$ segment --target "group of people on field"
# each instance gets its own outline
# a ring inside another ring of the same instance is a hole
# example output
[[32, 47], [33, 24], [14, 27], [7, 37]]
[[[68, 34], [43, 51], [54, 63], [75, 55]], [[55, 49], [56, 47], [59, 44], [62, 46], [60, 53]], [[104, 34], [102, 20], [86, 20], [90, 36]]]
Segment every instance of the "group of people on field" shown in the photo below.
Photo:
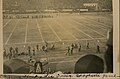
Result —
[[[81, 50], [82, 46], [83, 45], [74, 43], [73, 45], [73, 43], [69, 46], [68, 46], [66, 55], [73, 55], [74, 49], [77, 49], [79, 53]], [[97, 47], [96, 53], [100, 53], [100, 46], [98, 44]], [[89, 43], [90, 42], [87, 42], [86, 47], [86, 49], [89, 49], [90, 48]]]
[[[37, 52], [39, 52], [41, 50], [45, 52], [45, 53], [49, 51], [47, 50], [54, 50], [55, 49], [55, 45], [52, 43], [48, 45], [48, 42], [45, 41], [44, 43], [45, 43], [40, 49], [40, 47], [37, 43], [37, 45], [33, 47], [29, 46], [27, 48], [27, 55], [31, 56], [35, 56]], [[9, 59], [14, 58], [18, 55], [22, 55], [21, 54], [25, 55], [25, 52], [20, 53], [18, 50], [19, 50], [18, 47], [12, 48], [14, 47], [10, 47], [9, 49], [9, 53], [6, 53], [6, 51], [4, 48], [4, 57], [8, 57]], [[80, 53], [82, 46], [81, 44], [72, 43], [71, 45], [67, 47], [67, 50], [66, 55], [73, 55], [74, 49], [77, 49], [78, 53], [79, 51]], [[100, 48], [98, 44], [97, 46], [96, 50], [97, 48], [97, 53], [100, 53]], [[89, 43], [90, 42], [87, 42], [86, 47], [88, 50], [90, 48]]]
[[37, 51], [38, 52], [41, 50], [45, 52], [48, 52], [48, 50], [54, 50], [55, 49], [55, 45], [53, 43], [49, 45], [52, 45], [50, 46], [49, 47], [47, 42], [45, 42], [45, 46], [44, 44], [40, 49], [40, 46], [38, 44], [35, 46], [27, 46], [26, 50], [27, 50], [26, 54], [25, 52], [20, 52], [18, 48], [18, 47], [13, 48], [12, 45], [10, 48], [9, 46], [9, 51], [6, 51], [5, 47], [3, 51], [3, 56], [5, 57], [9, 57], [9, 59], [14, 58], [18, 55], [24, 55], [35, 56]]
[[4, 57], [8, 57], [9, 59], [14, 58], [18, 55], [18, 47], [12, 48], [14, 47], [10, 47], [9, 49], [9, 53], [6, 52], [6, 49], [3, 50], [3, 55]]

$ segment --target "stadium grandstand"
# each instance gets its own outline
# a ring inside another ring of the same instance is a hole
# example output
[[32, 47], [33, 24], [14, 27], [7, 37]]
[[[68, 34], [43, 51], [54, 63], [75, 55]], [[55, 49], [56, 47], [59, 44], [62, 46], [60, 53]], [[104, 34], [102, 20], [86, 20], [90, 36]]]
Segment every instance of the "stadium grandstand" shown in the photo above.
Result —
[[[58, 12], [58, 11], [60, 12], [73, 11], [75, 12], [84, 11], [84, 9], [88, 9], [88, 11], [111, 11], [112, 9], [112, 4], [111, 6], [112, 0], [11, 0], [13, 1], [9, 0], [3, 0], [3, 12], [6, 13], [37, 13], [48, 10], [52, 12]], [[81, 9], [83, 10], [80, 10]]]

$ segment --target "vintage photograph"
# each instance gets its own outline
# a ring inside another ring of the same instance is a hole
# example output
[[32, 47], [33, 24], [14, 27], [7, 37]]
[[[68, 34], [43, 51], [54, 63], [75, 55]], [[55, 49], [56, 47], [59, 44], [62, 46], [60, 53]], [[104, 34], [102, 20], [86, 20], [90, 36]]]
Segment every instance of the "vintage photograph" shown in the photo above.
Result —
[[3, 34], [3, 74], [58, 74], [56, 73], [63, 74], [67, 74], [90, 73], [113, 73], [113, 17], [113, 0], [2, 0], [3, 26], [2, 24]]

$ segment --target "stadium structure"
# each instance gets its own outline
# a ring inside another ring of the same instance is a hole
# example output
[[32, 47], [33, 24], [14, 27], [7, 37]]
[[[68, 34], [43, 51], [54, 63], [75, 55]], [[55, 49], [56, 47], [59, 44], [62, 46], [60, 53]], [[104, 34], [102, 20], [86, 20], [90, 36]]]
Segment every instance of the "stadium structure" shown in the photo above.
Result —
[[[113, 47], [112, 40], [113, 17], [112, 8], [112, 0], [11, 0], [3, 0], [3, 56], [3, 73], [12, 74], [43, 74], [48, 73], [52, 74], [63, 73], [67, 74], [76, 73], [94, 73], [113, 72], [112, 61], [112, 56], [111, 57], [107, 55], [109, 51], [111, 51]], [[110, 52], [110, 56], [111, 54], [113, 52]], [[111, 59], [110, 61], [107, 59]]]
[[30, 13], [31, 11], [31, 13], [35, 12], [33, 13], [48, 12], [68, 12], [66, 11], [71, 12], [71, 11], [73, 12], [88, 11], [112, 11], [112, 0], [63, 0], [65, 1], [61, 0], [14, 0], [12, 1], [8, 0], [4, 0], [3, 3], [3, 12], [6, 13]]

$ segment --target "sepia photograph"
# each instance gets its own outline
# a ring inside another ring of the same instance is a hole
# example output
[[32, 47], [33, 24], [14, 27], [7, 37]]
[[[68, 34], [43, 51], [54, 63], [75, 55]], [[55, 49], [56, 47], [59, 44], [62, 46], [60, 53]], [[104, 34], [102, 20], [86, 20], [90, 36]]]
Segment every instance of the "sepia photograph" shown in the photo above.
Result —
[[113, 28], [113, 0], [2, 0], [2, 16], [3, 22], [2, 26], [3, 34], [3, 74], [64, 74], [99, 73], [113, 73], [113, 53], [113, 45], [113, 39], [114, 35], [113, 32], [115, 25]]

